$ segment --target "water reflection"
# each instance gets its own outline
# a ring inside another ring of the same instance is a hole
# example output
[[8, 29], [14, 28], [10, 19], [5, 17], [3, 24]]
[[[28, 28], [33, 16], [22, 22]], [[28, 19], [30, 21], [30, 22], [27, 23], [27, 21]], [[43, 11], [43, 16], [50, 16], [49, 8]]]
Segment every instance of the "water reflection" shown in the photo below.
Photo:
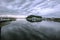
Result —
[[30, 19], [32, 20], [26, 20], [29, 22], [39, 22], [46, 21], [55, 22], [59, 22], [60, 24], [60, 19], [56, 20], [55, 19], [53, 20], [46, 20], [48, 19], [44, 20], [38, 20], [40, 19], [37, 20], [33, 19], [35, 20]]
[[30, 15], [26, 17], [26, 20], [30, 22], [38, 22], [45, 21], [49, 21], [60, 22], [60, 18], [43, 18], [42, 16]]
[[30, 22], [41, 22], [42, 21], [42, 17], [40, 16], [32, 15], [30, 15], [26, 17], [26, 20]]
[[16, 20], [16, 18], [8, 17], [0, 17], [0, 27], [8, 24], [11, 22]]
[[37, 21], [35, 20], [30, 21], [32, 20], [26, 20], [29, 22], [33, 22], [31, 23], [36, 22], [41, 22], [42, 20]]
[[[25, 19], [16, 19], [16, 21], [22, 21], [23, 20], [24, 21], [24, 20], [28, 22], [31, 22], [31, 23], [38, 23], [38, 22], [41, 23], [41, 22], [44, 23], [44, 22], [48, 23], [47, 22], [51, 22], [52, 23], [52, 22], [54, 23], [54, 22], [60, 23], [60, 21], [55, 20], [55, 21], [51, 21], [51, 20], [39, 20], [39, 21], [30, 21], [30, 20], [25, 20]], [[8, 21], [8, 20], [7, 21], [0, 21], [0, 27], [10, 24], [12, 21]], [[43, 22], [44, 21], [44, 22]]]
[[11, 21], [7, 21], [9, 22], [0, 22], [0, 27], [10, 24]]
[[[29, 35], [31, 37], [33, 38], [33, 36], [32, 35], [34, 35], [35, 37], [34, 37], [37, 40], [37, 37], [38, 37], [38, 39], [41, 38], [43, 40], [44, 39], [44, 40], [56, 40], [60, 38], [60, 23], [57, 22], [53, 22], [53, 21], [41, 21], [41, 22], [33, 22], [33, 23], [29, 22], [26, 19], [18, 19], [16, 21], [13, 21], [8, 25], [2, 27], [1, 31], [2, 37], [6, 37], [7, 39], [8, 35], [11, 35], [9, 36], [11, 38], [11, 37], [14, 38], [14, 37], [12, 36], [17, 35], [17, 36], [15, 36], [16, 37], [16, 39], [20, 39], [21, 38], [21, 35], [22, 37], [26, 37], [24, 35], [25, 32], [27, 36]], [[11, 33], [11, 34], [8, 34]], [[20, 33], [22, 33], [20, 34]], [[6, 33], [7, 33], [7, 34]], [[5, 34], [6, 34], [6, 35]], [[22, 35], [21, 34], [22, 34]], [[20, 38], [19, 37], [20, 37]]]

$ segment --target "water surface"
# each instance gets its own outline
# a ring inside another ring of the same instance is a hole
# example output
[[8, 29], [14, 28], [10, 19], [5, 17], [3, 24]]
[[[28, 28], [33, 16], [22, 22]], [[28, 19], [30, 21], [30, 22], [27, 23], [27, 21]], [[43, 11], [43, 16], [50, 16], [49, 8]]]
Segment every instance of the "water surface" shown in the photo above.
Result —
[[[47, 36], [51, 38], [58, 39], [60, 38], [60, 22], [53, 22], [53, 21], [41, 21], [41, 22], [33, 22], [33, 23], [29, 22], [27, 20], [24, 19], [17, 19], [16, 21], [13, 21], [9, 23], [8, 25], [6, 25], [1, 28], [1, 33], [2, 33], [2, 35], [5, 35], [6, 32], [11, 31], [13, 32], [12, 30], [15, 30], [15, 29], [18, 30], [18, 29], [24, 29], [25, 28], [32, 30], [34, 34], [34, 30], [37, 30], [37, 31], [44, 33]], [[18, 33], [18, 32], [14, 31], [15, 33]], [[28, 31], [28, 30], [25, 30], [25, 31]], [[33, 30], [33, 29], [35, 29]]]

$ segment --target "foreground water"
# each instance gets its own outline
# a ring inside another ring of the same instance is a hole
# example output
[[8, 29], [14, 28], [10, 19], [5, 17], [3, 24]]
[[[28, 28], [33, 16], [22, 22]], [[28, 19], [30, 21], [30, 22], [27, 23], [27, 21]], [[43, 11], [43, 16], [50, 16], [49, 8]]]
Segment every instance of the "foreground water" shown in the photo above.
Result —
[[[25, 27], [33, 31], [32, 33], [36, 33], [32, 30], [34, 29], [38, 31], [43, 33], [51, 39], [53, 38], [53, 40], [56, 40], [54, 39], [58, 40], [60, 37], [60, 22], [47, 21], [36, 22], [32, 22], [32, 23], [27, 21], [24, 19], [18, 19], [15, 21], [13, 21], [6, 25], [1, 28], [1, 33], [2, 35], [6, 35], [7, 38], [6, 32], [10, 31], [14, 32], [11, 30], [17, 29], [18, 31], [19, 28], [24, 29], [23, 27]], [[18, 32], [14, 31], [15, 32], [18, 34], [20, 34]], [[25, 31], [27, 31], [26, 29]], [[37, 33], [37, 35], [38, 35], [38, 34]]]

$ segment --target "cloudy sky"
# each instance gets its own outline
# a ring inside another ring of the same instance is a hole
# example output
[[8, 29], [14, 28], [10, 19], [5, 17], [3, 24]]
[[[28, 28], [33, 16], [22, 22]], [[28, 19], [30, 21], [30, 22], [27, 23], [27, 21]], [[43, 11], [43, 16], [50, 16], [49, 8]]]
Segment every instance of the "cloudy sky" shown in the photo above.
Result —
[[56, 17], [60, 17], [60, 0], [0, 0], [0, 15], [4, 14], [3, 15], [9, 14], [16, 15], [32, 15], [30, 14], [37, 15], [48, 16], [52, 17], [50, 16]]

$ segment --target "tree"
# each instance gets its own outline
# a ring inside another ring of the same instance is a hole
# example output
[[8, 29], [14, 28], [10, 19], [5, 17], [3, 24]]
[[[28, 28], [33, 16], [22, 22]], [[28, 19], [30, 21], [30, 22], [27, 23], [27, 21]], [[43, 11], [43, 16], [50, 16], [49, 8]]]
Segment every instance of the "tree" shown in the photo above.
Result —
[[28, 20], [26, 21], [33, 22], [41, 22], [42, 21], [42, 17], [41, 16], [29, 15], [26, 19]]

